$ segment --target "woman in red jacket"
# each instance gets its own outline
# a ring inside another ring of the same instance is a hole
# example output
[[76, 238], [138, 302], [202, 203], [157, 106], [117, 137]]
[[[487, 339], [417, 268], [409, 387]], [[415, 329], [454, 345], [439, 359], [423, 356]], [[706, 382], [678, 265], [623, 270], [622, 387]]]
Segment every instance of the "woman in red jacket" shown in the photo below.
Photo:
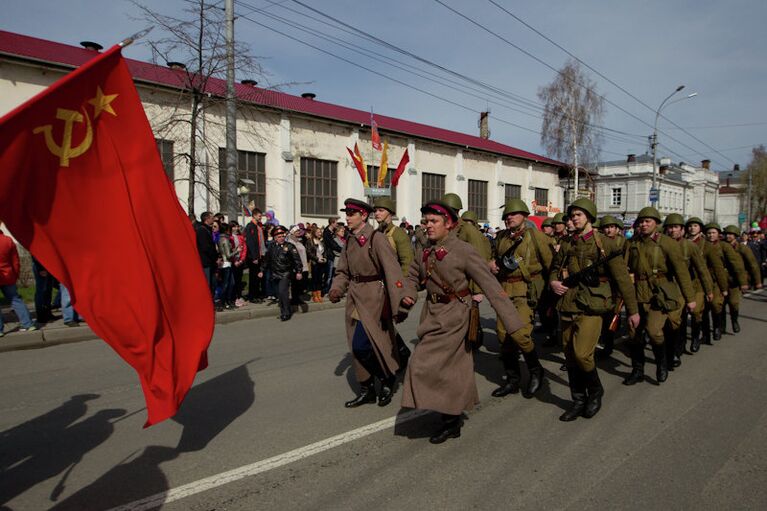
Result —
[[[10, 301], [11, 305], [17, 316], [21, 325], [18, 331], [32, 331], [37, 329], [36, 325], [32, 322], [28, 310], [18, 294], [16, 284], [20, 271], [20, 262], [18, 252], [15, 244], [13, 240], [0, 231], [0, 292]], [[3, 320], [2, 313], [0, 313], [0, 337], [4, 336], [3, 329]]]

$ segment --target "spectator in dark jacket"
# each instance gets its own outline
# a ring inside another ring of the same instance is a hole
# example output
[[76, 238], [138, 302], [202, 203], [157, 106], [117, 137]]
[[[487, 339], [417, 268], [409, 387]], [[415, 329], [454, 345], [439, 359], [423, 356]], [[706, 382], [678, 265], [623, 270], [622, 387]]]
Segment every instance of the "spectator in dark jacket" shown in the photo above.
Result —
[[201, 217], [201, 221], [196, 231], [196, 242], [202, 265], [205, 276], [210, 288], [212, 297], [214, 295], [216, 280], [216, 271], [218, 264], [218, 253], [213, 238], [213, 231], [212, 227], [214, 220], [213, 214], [207, 211], [202, 213]]
[[[276, 290], [280, 306], [280, 320], [287, 321], [291, 316], [290, 299], [289, 295], [291, 278], [302, 280], [303, 266], [298, 251], [294, 245], [286, 242], [287, 229], [283, 226], [276, 226], [271, 233], [275, 241], [270, 245], [265, 257], [265, 265], [270, 270], [273, 283]], [[263, 268], [258, 277], [264, 277]]]
[[263, 263], [263, 259], [266, 253], [267, 244], [266, 240], [267, 236], [262, 221], [262, 210], [253, 207], [251, 221], [244, 227], [244, 234], [248, 253], [247, 262], [249, 271], [248, 300], [255, 303], [261, 303], [265, 296], [265, 287], [264, 278], [257, 275], [264, 273]]
[[323, 295], [329, 291], [335, 271], [334, 261], [336, 252], [340, 253], [342, 248], [335, 240], [335, 232], [337, 225], [338, 217], [332, 217], [328, 219], [328, 226], [323, 230], [322, 239], [326, 253], [328, 262], [325, 275], [325, 282], [321, 289]]

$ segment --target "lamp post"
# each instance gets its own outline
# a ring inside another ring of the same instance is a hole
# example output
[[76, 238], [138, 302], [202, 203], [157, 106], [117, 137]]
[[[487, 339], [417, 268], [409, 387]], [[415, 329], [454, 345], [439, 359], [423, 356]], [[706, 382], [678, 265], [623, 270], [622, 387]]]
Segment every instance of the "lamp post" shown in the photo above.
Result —
[[[652, 180], [651, 197], [653, 206], [658, 207], [659, 192], [657, 188], [657, 126], [659, 117], [661, 112], [668, 100], [676, 94], [684, 89], [686, 85], [679, 85], [670, 95], [665, 98], [656, 111], [654, 129], [651, 142], [653, 166]], [[692, 93], [685, 97], [672, 102], [673, 103], [697, 96], [697, 93]]]

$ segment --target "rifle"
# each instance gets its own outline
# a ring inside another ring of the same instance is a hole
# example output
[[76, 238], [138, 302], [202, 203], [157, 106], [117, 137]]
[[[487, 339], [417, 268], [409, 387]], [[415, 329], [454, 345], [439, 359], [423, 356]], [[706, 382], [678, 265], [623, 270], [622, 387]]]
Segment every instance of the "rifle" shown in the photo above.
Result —
[[618, 302], [615, 309], [614, 314], [609, 326], [609, 331], [613, 332], [617, 332], [620, 324], [620, 316], [621, 310], [624, 304], [624, 300], [622, 296]]
[[607, 256], [599, 258], [593, 265], [586, 267], [575, 273], [569, 275], [562, 280], [562, 284], [569, 288], [575, 287], [582, 282], [591, 287], [596, 287], [599, 283], [598, 268], [612, 259], [618, 257], [623, 256], [624, 252], [623, 250], [618, 250]]

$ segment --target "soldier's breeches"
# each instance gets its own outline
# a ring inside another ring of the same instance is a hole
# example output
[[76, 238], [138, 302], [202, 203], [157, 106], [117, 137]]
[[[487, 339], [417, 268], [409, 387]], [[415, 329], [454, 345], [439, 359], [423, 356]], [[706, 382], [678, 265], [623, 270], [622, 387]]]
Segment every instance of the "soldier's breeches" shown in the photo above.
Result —
[[682, 315], [686, 309], [686, 305], [684, 305], [676, 310], [667, 313], [667, 326], [673, 331], [677, 331], [681, 327], [682, 321]]
[[696, 291], [695, 296], [696, 307], [691, 315], [694, 321], [700, 323], [702, 320], [706, 302], [705, 299], [705, 295], [703, 290], [699, 290], [701, 291]]
[[597, 316], [580, 314], [575, 316], [562, 313], [561, 318], [562, 324], [563, 350], [565, 354], [567, 366], [571, 368], [578, 367], [584, 371], [589, 372], [595, 369], [594, 352], [599, 339], [603, 320], [602, 316]]
[[727, 302], [732, 310], [739, 311], [740, 304], [742, 295], [740, 288], [736, 287], [729, 289], [729, 293], [727, 298]]
[[651, 308], [650, 303], [640, 303], [640, 323], [639, 328], [635, 329], [629, 325], [629, 330], [630, 342], [637, 344], [644, 344], [644, 332], [646, 331], [652, 344], [657, 345], [662, 345], [664, 341], [664, 334], [663, 330], [668, 318], [668, 314], [656, 309]]
[[[520, 317], [526, 325], [509, 336], [523, 352], [528, 353], [534, 349], [534, 344], [532, 340], [533, 320], [533, 311], [529, 306], [526, 297], [513, 297], [513, 303]], [[501, 321], [497, 319], [496, 330], [497, 336], [500, 343], [507, 342], [507, 334], [505, 327]]]
[[716, 314], [720, 314], [723, 308], [724, 301], [724, 297], [718, 287], [715, 287], [713, 299], [708, 305], [709, 310]]

